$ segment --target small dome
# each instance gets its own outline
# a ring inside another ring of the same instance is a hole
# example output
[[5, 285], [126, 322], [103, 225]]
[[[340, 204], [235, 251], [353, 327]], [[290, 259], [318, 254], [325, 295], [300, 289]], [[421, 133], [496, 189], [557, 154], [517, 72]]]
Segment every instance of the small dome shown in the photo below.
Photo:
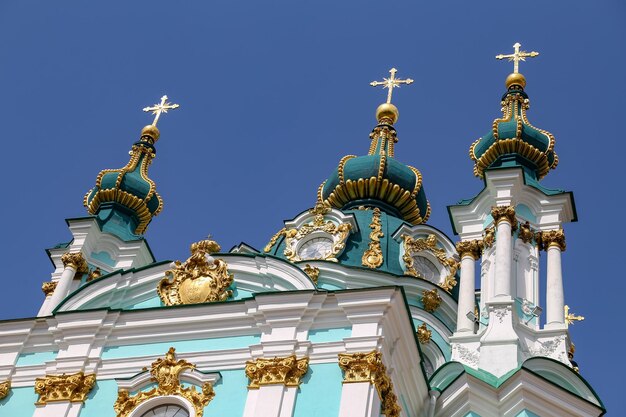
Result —
[[528, 95], [524, 92], [525, 78], [520, 73], [510, 74], [506, 81], [508, 89], [502, 99], [502, 118], [495, 119], [491, 131], [474, 142], [470, 148], [470, 156], [475, 163], [474, 170], [475, 175], [482, 178], [485, 170], [489, 168], [511, 164], [522, 166], [534, 173], [537, 179], [543, 178], [549, 171], [557, 166], [558, 158], [554, 150], [555, 139], [553, 135], [545, 130], [534, 127], [527, 119], [526, 111], [530, 106]]

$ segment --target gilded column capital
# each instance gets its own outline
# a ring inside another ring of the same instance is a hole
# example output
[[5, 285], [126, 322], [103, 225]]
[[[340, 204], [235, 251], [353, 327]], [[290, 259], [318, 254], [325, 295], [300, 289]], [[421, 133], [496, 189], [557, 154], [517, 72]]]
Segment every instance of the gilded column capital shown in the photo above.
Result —
[[554, 230], [539, 232], [536, 237], [540, 244], [540, 249], [546, 250], [550, 247], [554, 246], [559, 248], [561, 251], [565, 251], [566, 248], [565, 237], [563, 229], [557, 229], [559, 230]]
[[88, 265], [81, 252], [76, 252], [74, 253], [68, 252], [62, 255], [61, 260], [65, 268], [69, 267], [75, 269], [77, 274], [83, 274], [88, 272]]
[[285, 357], [277, 357], [270, 359], [258, 358], [255, 360], [246, 362], [245, 372], [250, 381], [248, 389], [257, 389], [263, 385], [281, 384], [290, 387], [299, 387], [302, 377], [307, 373], [308, 369], [309, 357], [304, 357], [298, 360], [295, 355]]
[[495, 206], [491, 208], [491, 214], [493, 218], [496, 225], [502, 221], [508, 222], [512, 227], [512, 229], [516, 229], [517, 223], [515, 209], [513, 206]]
[[95, 374], [85, 374], [81, 371], [74, 374], [48, 375], [43, 378], [37, 378], [34, 385], [35, 392], [40, 396], [35, 405], [45, 405], [52, 402], [61, 402], [65, 401], [74, 402], [84, 402], [88, 394], [94, 386], [96, 381]]
[[474, 260], [478, 260], [481, 255], [483, 247], [483, 240], [469, 240], [467, 241], [461, 241], [456, 243], [456, 249], [460, 256], [462, 258], [466, 256], [472, 256]]
[[381, 400], [381, 413], [388, 417], [399, 417], [401, 409], [398, 403], [398, 399], [393, 389], [393, 384], [382, 361], [382, 354], [375, 350], [368, 353], [354, 353], [350, 354], [344, 353], [339, 353], [339, 365], [344, 373], [344, 378], [343, 383], [351, 383], [366, 382], [374, 385], [378, 393]]
[[52, 294], [56, 288], [58, 283], [58, 281], [50, 281], [48, 282], [43, 282], [42, 285], [42, 290], [46, 296], [48, 296], [52, 295]]
[[11, 388], [11, 384], [10, 380], [8, 380], [1, 383], [0, 384], [0, 400], [1, 400], [7, 397], [9, 393]]

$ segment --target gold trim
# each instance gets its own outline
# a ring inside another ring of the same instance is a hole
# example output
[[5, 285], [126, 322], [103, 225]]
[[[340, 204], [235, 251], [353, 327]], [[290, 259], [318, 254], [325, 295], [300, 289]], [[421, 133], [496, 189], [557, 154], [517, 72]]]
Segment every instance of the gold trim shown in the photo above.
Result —
[[362, 260], [362, 265], [374, 269], [380, 267], [383, 263], [383, 255], [381, 249], [380, 238], [384, 237], [384, 233], [382, 233], [382, 226], [380, 218], [381, 216], [381, 212], [379, 208], [374, 208], [371, 224], [369, 226], [372, 230], [369, 236], [370, 237], [370, 241], [368, 245], [368, 249], [363, 253]]
[[428, 329], [426, 323], [423, 323], [418, 327], [417, 332], [417, 336], [419, 343], [424, 344], [425, 344], [429, 343], [431, 339], [432, 331]]
[[0, 384], [0, 400], [1, 400], [7, 397], [10, 391], [11, 387], [11, 382], [12, 381], [8, 380], [1, 383]]
[[41, 287], [46, 297], [52, 295], [58, 284], [58, 281], [50, 281], [48, 282], [43, 282]]
[[421, 301], [426, 311], [432, 313], [441, 305], [442, 299], [438, 292], [436, 288], [430, 290], [422, 290], [422, 297]]
[[394, 393], [393, 384], [382, 361], [382, 354], [375, 350], [368, 353], [351, 353], [353, 354], [341, 353], [338, 355], [339, 361], [339, 366], [344, 373], [343, 383], [359, 383], [366, 382], [374, 385], [378, 393], [381, 400], [381, 413], [388, 417], [398, 417], [401, 411], [396, 394]]
[[195, 385], [185, 389], [180, 382], [180, 375], [183, 370], [192, 370], [196, 368], [195, 365], [182, 359], [176, 361], [175, 348], [170, 347], [164, 358], [160, 358], [153, 362], [150, 371], [153, 381], [157, 382], [158, 386], [148, 391], [141, 391], [131, 397], [128, 390], [122, 389], [118, 390], [118, 397], [113, 407], [117, 417], [126, 417], [138, 406], [142, 403], [152, 398], [168, 395], [179, 396], [184, 398], [192, 404], [195, 410], [196, 416], [202, 417], [204, 409], [215, 396], [211, 382], [204, 383], [201, 388], [201, 392], [197, 391]]
[[61, 260], [64, 266], [72, 268], [76, 270], [76, 276], [80, 276], [79, 277], [88, 272], [88, 266], [86, 261], [84, 257], [81, 252], [69, 253], [71, 252], [67, 252], [61, 256]]
[[166, 306], [185, 304], [192, 304], [208, 302], [224, 301], [232, 296], [232, 291], [227, 289], [234, 281], [233, 275], [228, 272], [228, 264], [223, 260], [210, 257], [211, 253], [218, 252], [221, 248], [215, 241], [208, 239], [190, 245], [191, 256], [183, 263], [176, 261], [174, 268], [165, 272], [165, 277], [159, 283], [156, 290]]
[[74, 374], [48, 375], [43, 378], [36, 378], [34, 387], [35, 393], [39, 395], [36, 405], [45, 405], [49, 403], [67, 401], [74, 403], [83, 403], [91, 389], [94, 387], [96, 380], [95, 374], [85, 374], [81, 371]]
[[406, 269], [404, 274], [425, 279], [414, 267], [414, 263], [413, 256], [420, 252], [428, 252], [432, 254], [447, 271], [448, 273], [443, 283], [437, 284], [443, 289], [449, 292], [457, 283], [455, 275], [459, 267], [459, 262], [452, 257], [447, 257], [445, 250], [437, 247], [437, 239], [434, 234], [430, 234], [427, 238], [420, 238], [416, 239], [407, 235], [402, 235], [404, 251], [403, 259]]
[[298, 360], [295, 355], [284, 357], [276, 357], [272, 359], [257, 358], [256, 360], [246, 362], [245, 372], [250, 381], [248, 389], [257, 389], [261, 386], [266, 385], [281, 384], [290, 387], [299, 387], [302, 377], [307, 373], [308, 369], [309, 357], [304, 357]]

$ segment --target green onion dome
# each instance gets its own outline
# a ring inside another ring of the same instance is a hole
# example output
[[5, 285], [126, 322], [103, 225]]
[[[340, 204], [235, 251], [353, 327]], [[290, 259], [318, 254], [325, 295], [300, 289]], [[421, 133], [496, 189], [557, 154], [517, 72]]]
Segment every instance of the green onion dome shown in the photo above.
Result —
[[518, 73], [512, 73], [506, 80], [507, 91], [502, 98], [502, 117], [494, 120], [491, 132], [471, 144], [469, 155], [475, 163], [474, 174], [483, 179], [485, 169], [502, 166], [522, 166], [529, 172], [534, 173], [536, 179], [541, 179], [552, 169], [556, 168], [558, 161], [558, 157], [554, 151], [555, 138], [552, 134], [542, 129], [537, 128], [528, 121], [526, 112], [530, 106], [530, 101], [524, 90], [526, 83], [524, 76]]
[[129, 153], [131, 157], [127, 165], [119, 169], [107, 169], [100, 172], [96, 179], [96, 186], [87, 193], [84, 198], [84, 204], [90, 214], [98, 216], [101, 221], [106, 222], [114, 218], [117, 225], [123, 224], [128, 227], [117, 228], [117, 235], [126, 228], [131, 236], [144, 234], [150, 221], [162, 210], [163, 201], [156, 191], [156, 184], [148, 176], [148, 168], [156, 154], [155, 143], [158, 139], [160, 134], [156, 126], [150, 125], [142, 129], [140, 140], [133, 145]]
[[337, 168], [318, 190], [318, 200], [328, 206], [344, 210], [365, 206], [378, 207], [385, 212], [413, 224], [425, 223], [430, 214], [430, 206], [422, 186], [422, 175], [416, 168], [401, 163], [394, 158], [394, 145], [398, 141], [395, 128], [393, 126], [398, 117], [398, 110], [393, 104], [385, 103], [377, 109], [378, 124], [370, 134], [371, 144], [368, 155], [362, 156], [349, 155], [342, 158]]

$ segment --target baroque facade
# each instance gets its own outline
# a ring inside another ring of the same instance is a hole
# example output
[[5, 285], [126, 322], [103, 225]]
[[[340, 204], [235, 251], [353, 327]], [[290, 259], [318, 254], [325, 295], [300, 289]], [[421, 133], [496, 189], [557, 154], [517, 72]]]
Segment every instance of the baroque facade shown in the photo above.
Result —
[[[0, 416], [67, 417], [215, 416], [234, 417], [385, 417], [598, 416], [606, 413], [601, 401], [577, 370], [567, 325], [577, 318], [565, 306], [560, 254], [566, 249], [563, 225], [577, 219], [572, 193], [545, 188], [539, 181], [559, 164], [553, 135], [529, 123], [525, 77], [518, 72], [518, 62], [537, 53], [524, 53], [516, 43], [513, 55], [498, 56], [515, 62], [514, 72], [506, 79], [501, 118], [495, 119], [489, 132], [470, 145], [475, 175], [485, 182], [479, 195], [448, 207], [456, 240], [426, 223], [431, 212], [419, 170], [395, 159], [397, 108], [391, 103], [393, 88], [413, 81], [396, 78], [395, 68], [384, 81], [371, 83], [389, 89], [386, 103], [379, 105], [367, 155], [346, 155], [317, 191], [317, 204], [288, 220], [260, 251], [243, 243], [225, 252], [210, 238], [191, 244], [189, 259], [172, 263], [155, 260], [145, 237], [148, 225], [164, 206], [148, 173], [160, 134], [157, 125], [160, 115], [175, 107], [164, 96], [159, 104], [145, 109], [155, 114], [154, 123], [143, 128], [126, 167], [101, 171], [83, 202], [90, 216], [67, 220], [73, 240], [47, 250], [56, 270], [42, 286], [45, 298], [36, 318], [0, 321]], [[546, 271], [540, 270], [539, 256], [546, 256]], [[546, 295], [538, 292], [545, 281]]]

